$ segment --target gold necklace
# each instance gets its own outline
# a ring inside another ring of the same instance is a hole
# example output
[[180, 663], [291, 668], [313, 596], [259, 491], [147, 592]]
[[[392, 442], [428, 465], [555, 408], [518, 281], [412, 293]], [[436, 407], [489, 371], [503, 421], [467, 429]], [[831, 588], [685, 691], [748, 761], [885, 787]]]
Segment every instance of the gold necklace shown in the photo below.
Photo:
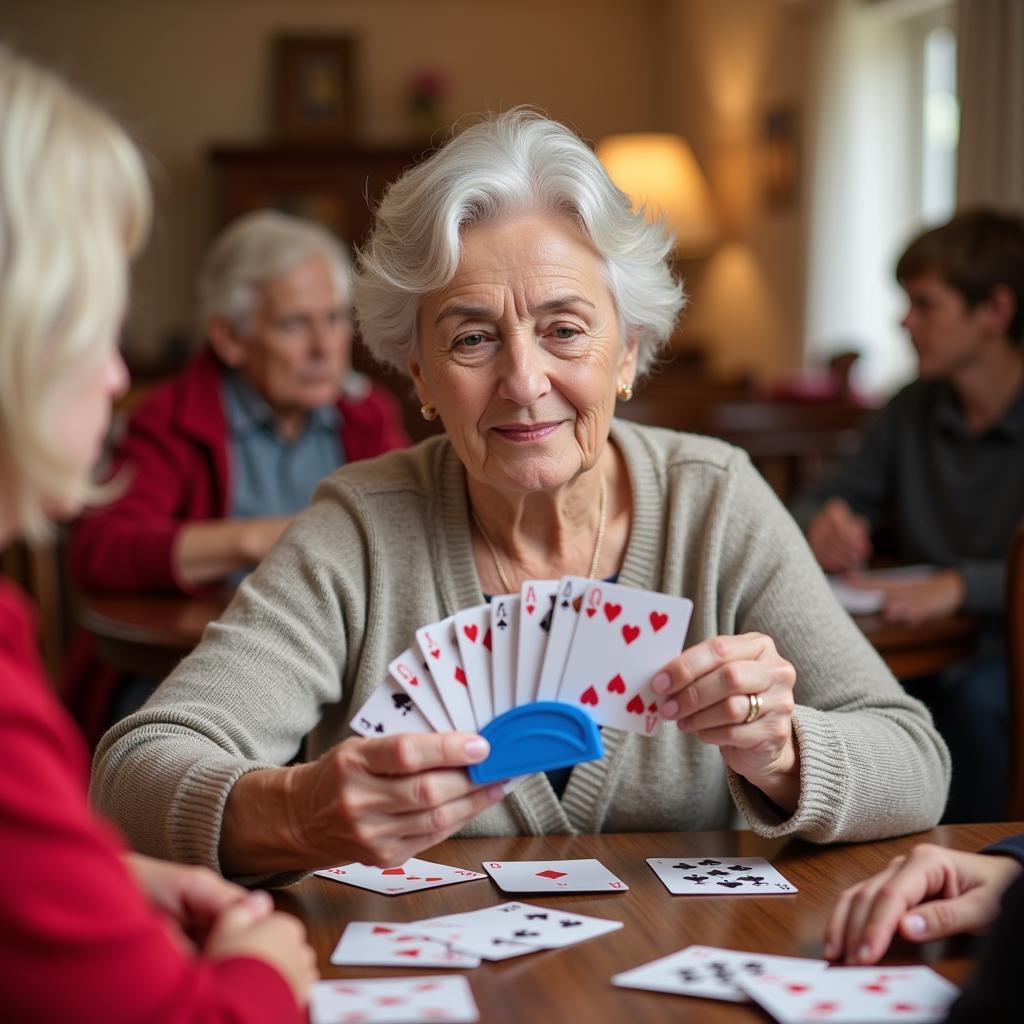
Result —
[[[602, 474], [600, 481], [600, 495], [598, 528], [593, 552], [588, 574], [588, 579], [596, 576], [605, 533], [607, 508], [607, 491], [605, 479]], [[496, 548], [484, 527], [475, 509], [471, 506], [471, 512], [473, 519], [483, 538], [490, 552], [500, 581], [506, 594], [515, 592], [504, 570], [503, 565]]]

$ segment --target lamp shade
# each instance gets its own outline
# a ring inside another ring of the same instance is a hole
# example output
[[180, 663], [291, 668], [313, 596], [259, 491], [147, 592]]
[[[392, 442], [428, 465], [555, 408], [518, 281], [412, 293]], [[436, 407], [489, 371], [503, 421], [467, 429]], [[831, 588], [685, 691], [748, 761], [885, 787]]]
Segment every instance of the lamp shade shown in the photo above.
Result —
[[637, 208], [644, 204], [651, 219], [663, 217], [676, 239], [675, 252], [680, 255], [698, 255], [708, 250], [719, 237], [719, 225], [711, 192], [688, 143], [680, 136], [668, 133], [629, 133], [604, 137], [597, 145], [596, 153], [616, 185], [631, 198]]

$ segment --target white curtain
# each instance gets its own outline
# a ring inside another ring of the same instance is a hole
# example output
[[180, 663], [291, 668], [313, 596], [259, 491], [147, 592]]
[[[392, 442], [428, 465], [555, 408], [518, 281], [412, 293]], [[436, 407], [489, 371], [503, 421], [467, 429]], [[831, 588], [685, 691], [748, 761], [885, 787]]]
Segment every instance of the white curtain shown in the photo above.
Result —
[[892, 267], [903, 246], [919, 225], [920, 198], [916, 157], [918, 104], [907, 70], [907, 38], [890, 17], [880, 17], [880, 7], [855, 0], [829, 0], [818, 9], [824, 45], [819, 50], [817, 109], [810, 112], [812, 188], [809, 222], [805, 362], [820, 365], [834, 352], [854, 348], [862, 353], [854, 372], [857, 386], [880, 398], [913, 375], [914, 359], [899, 324], [904, 300], [892, 276]]
[[958, 204], [965, 205], [982, 202], [1024, 208], [1024, 0], [960, 0], [958, 11], [958, 71], [960, 95], [961, 123], [958, 157]]

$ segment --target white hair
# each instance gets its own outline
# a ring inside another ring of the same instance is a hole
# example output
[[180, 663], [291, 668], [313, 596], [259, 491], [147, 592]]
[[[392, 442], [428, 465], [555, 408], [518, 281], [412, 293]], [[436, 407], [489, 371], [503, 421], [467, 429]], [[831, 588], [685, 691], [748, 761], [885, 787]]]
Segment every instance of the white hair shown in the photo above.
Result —
[[319, 256], [326, 258], [336, 290], [342, 301], [349, 301], [352, 288], [351, 260], [341, 243], [326, 229], [314, 223], [273, 210], [259, 210], [243, 216], [231, 223], [215, 240], [203, 261], [198, 277], [198, 312], [200, 329], [204, 331], [213, 318], [222, 318], [238, 331], [245, 334], [259, 304], [262, 286], [310, 259]]
[[625, 334], [638, 342], [638, 373], [643, 374], [669, 339], [686, 298], [667, 261], [673, 242], [662, 223], [649, 223], [612, 182], [592, 150], [565, 126], [525, 108], [490, 116], [452, 139], [434, 155], [408, 170], [389, 187], [376, 212], [373, 233], [359, 255], [356, 283], [357, 316], [363, 341], [378, 360], [404, 372], [417, 343], [417, 314], [423, 298], [447, 285], [455, 275], [461, 255], [461, 232], [475, 224], [533, 211], [562, 212], [573, 216], [604, 260], [608, 284]]
[[73, 506], [97, 495], [54, 441], [51, 416], [61, 385], [108, 354], [118, 339], [128, 291], [128, 258], [137, 251], [148, 232], [151, 210], [150, 190], [142, 157], [115, 119], [79, 95], [55, 75], [0, 45], [0, 478], [17, 525], [30, 541], [45, 540], [51, 529], [46, 509]]

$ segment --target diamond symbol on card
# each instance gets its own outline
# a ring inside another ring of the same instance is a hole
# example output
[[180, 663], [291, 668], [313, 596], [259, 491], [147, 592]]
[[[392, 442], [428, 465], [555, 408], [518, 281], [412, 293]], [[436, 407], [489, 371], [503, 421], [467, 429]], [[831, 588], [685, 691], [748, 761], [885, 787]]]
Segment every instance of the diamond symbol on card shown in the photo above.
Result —
[[396, 867], [392, 868], [387, 868], [382, 870], [381, 875], [402, 875], [405, 873], [403, 867]]
[[539, 877], [544, 877], [553, 880], [563, 877], [568, 873], [550, 869], [549, 869], [535, 873]]

